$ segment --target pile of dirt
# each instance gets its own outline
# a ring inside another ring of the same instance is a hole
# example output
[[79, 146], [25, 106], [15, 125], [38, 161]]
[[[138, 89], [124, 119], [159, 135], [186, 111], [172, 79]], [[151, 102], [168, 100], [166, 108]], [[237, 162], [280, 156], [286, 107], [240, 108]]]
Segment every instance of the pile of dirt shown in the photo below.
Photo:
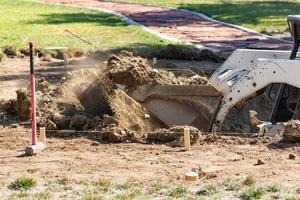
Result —
[[218, 62], [225, 59], [218, 53], [213, 52], [209, 49], [203, 49], [201, 50], [197, 48], [191, 46], [179, 45], [169, 44], [160, 50], [157, 56], [158, 58], [165, 59], [169, 59], [188, 60], [201, 60], [199, 61], [206, 60], [213, 60], [217, 62]]
[[114, 124], [113, 125], [107, 126], [102, 128], [101, 130], [103, 134], [102, 135], [102, 139], [115, 143], [128, 142], [145, 143], [145, 141], [142, 136], [139, 135], [135, 132], [129, 129], [124, 128], [120, 128], [120, 127]]
[[292, 142], [300, 142], [300, 121], [298, 120], [291, 120], [289, 121], [284, 123], [280, 123], [282, 124], [284, 129], [282, 137], [283, 139], [283, 141]]
[[207, 78], [197, 75], [190, 77], [181, 77], [183, 76], [175, 77], [174, 73], [159, 69], [153, 69], [146, 59], [139, 57], [134, 56], [132, 53], [126, 51], [122, 51], [118, 56], [114, 55], [109, 58], [107, 66], [107, 77], [113, 82], [122, 86], [126, 89], [130, 91], [136, 89], [137, 86], [144, 85], [167, 85], [171, 84], [180, 85], [203, 85], [207, 84]]
[[15, 112], [16, 102], [16, 100], [12, 99], [7, 101], [3, 100], [0, 100], [0, 111], [4, 112], [8, 112], [12, 113]]
[[8, 45], [4, 47], [3, 46], [2, 50], [4, 54], [8, 57], [13, 57], [17, 56], [17, 52], [18, 54], [17, 50], [18, 49], [12, 46]]
[[244, 145], [248, 144], [253, 145], [257, 145], [263, 143], [269, 143], [273, 142], [277, 140], [277, 138], [265, 136], [266, 137], [245, 137], [229, 135], [219, 135], [211, 133], [202, 137], [202, 140], [200, 140], [201, 145], [202, 144], [208, 143], [208, 144], [212, 143], [216, 144], [220, 143], [232, 145]]
[[39, 91], [40, 95], [37, 102], [38, 106], [39, 119], [38, 121], [40, 126], [44, 126], [48, 129], [55, 129], [53, 130], [61, 129], [84, 130], [99, 130], [103, 125], [102, 114], [112, 114], [104, 97], [102, 86], [98, 81], [97, 83], [98, 77], [97, 72], [92, 70], [84, 70], [81, 71], [70, 73], [68, 75], [61, 84], [55, 87], [48, 87], [44, 80], [40, 81], [38, 85], [43, 86]]
[[146, 138], [147, 141], [153, 142], [168, 143], [168, 145], [173, 146], [183, 146], [184, 144], [183, 142], [184, 128], [186, 128], [189, 130], [190, 134], [191, 144], [197, 143], [202, 135], [201, 130], [200, 132], [197, 128], [189, 126], [174, 126], [168, 129], [162, 128], [149, 133], [148, 134]]
[[30, 119], [31, 107], [30, 93], [29, 90], [24, 89], [20, 89], [16, 91], [17, 95], [17, 100], [15, 104], [15, 107], [16, 111], [21, 118], [21, 119], [26, 120], [26, 119]]
[[[159, 71], [152, 69], [145, 59], [139, 57], [135, 57], [131, 54], [127, 52], [122, 52], [119, 56], [113, 55], [108, 61], [107, 66], [101, 66], [97, 69], [93, 69], [70, 72], [63, 78], [61, 83], [57, 85], [52, 85], [42, 78], [37, 80], [36, 86], [37, 92], [37, 113], [39, 126], [44, 126], [49, 130], [67, 129], [80, 130], [97, 130], [102, 129], [109, 133], [115, 131], [107, 131], [116, 126], [123, 130], [126, 136], [115, 140], [120, 141], [124, 141], [130, 131], [134, 131], [140, 136], [165, 126], [144, 107], [129, 96], [126, 92], [140, 85], [173, 84], [183, 84], [185, 80], [187, 82], [204, 84], [206, 80], [196, 77], [188, 78], [178, 77], [169, 72], [160, 73]], [[30, 119], [30, 94], [28, 89], [23, 89], [18, 92], [18, 97], [16, 101], [15, 112], [23, 119]], [[109, 123], [103, 116], [110, 116], [111, 119]], [[125, 90], [120, 85], [125, 85]]]
[[[112, 142], [124, 142], [129, 141], [136, 142], [151, 141], [169, 143], [174, 146], [181, 144], [183, 132], [182, 127], [173, 127], [169, 129], [165, 129], [166, 125], [149, 112], [145, 107], [128, 95], [139, 86], [160, 85], [203, 85], [207, 84], [207, 78], [196, 75], [190, 76], [180, 75], [176, 75], [172, 72], [161, 69], [153, 69], [147, 60], [140, 57], [133, 56], [133, 54], [123, 50], [119, 55], [112, 55], [108, 60], [107, 65], [92, 69], [85, 69], [78, 71], [68, 72], [59, 84], [54, 85], [49, 83], [43, 78], [37, 79], [36, 87], [37, 91], [37, 109], [38, 125], [46, 127], [49, 130], [60, 130], [64, 129], [79, 130], [101, 130], [103, 133], [103, 138]], [[14, 111], [23, 119], [30, 119], [30, 94], [27, 88], [17, 91], [17, 99], [3, 103], [0, 105]], [[189, 127], [191, 133], [192, 143], [197, 142], [201, 134], [199, 130], [195, 128]]]
[[123, 91], [119, 89], [115, 89], [115, 90], [112, 96], [109, 96], [110, 108], [112, 109], [113, 115], [115, 119], [120, 127], [135, 131], [140, 135], [144, 135], [148, 132], [164, 126], [161, 122], [157, 119], [144, 107], [129, 96]]

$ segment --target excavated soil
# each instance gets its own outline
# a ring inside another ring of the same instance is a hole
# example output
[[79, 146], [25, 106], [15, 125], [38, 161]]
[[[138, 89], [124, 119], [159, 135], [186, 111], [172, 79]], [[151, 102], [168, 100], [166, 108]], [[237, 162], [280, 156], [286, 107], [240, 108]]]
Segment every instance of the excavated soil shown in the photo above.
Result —
[[205, 85], [207, 82], [207, 78], [196, 75], [189, 77], [177, 76], [172, 72], [164, 70], [158, 69], [153, 69], [148, 62], [148, 61], [140, 57], [136, 57], [126, 51], [122, 51], [118, 56], [114, 55], [109, 58], [107, 66], [108, 70], [107, 73], [108, 76], [114, 83], [119, 84], [126, 86], [125, 89], [130, 91], [135, 89], [137, 86], [144, 85], [169, 85], [173, 84], [178, 85], [194, 85], [192, 84], [201, 85]]
[[[38, 125], [46, 127], [49, 130], [63, 130], [67, 129], [76, 130], [100, 131], [103, 133], [98, 137], [113, 142], [123, 142], [127, 141], [138, 142], [151, 141], [172, 143], [170, 145], [180, 146], [182, 131], [175, 127], [168, 128], [158, 119], [153, 115], [144, 107], [128, 95], [139, 86], [168, 85], [203, 85], [207, 84], [207, 78], [198, 75], [194, 73], [177, 73], [158, 68], [152, 68], [151, 64], [145, 59], [138, 57], [127, 51], [124, 51], [117, 55], [112, 55], [105, 64], [100, 65], [96, 68], [70, 72], [66, 73], [58, 84], [51, 84], [43, 78], [38, 79], [36, 84], [37, 90], [37, 107]], [[253, 109], [259, 111], [259, 118], [266, 119], [273, 103], [263, 95], [260, 96], [249, 101], [241, 112], [234, 108], [229, 114], [224, 123], [224, 130], [235, 132], [250, 132], [257, 131], [252, 128], [249, 122], [249, 117], [248, 110]], [[20, 118], [25, 120], [30, 118], [30, 95], [28, 89], [22, 89], [17, 91], [17, 100], [1, 101], [0, 108], [10, 113], [17, 113]], [[194, 139], [199, 137], [192, 136]]]
[[[23, 157], [25, 147], [30, 143], [31, 134], [30, 123], [8, 114], [16, 111], [16, 102], [28, 118], [28, 90], [24, 89], [19, 98], [12, 92], [22, 87], [26, 88], [28, 84], [26, 66], [30, 65], [25, 59], [16, 64], [16, 60], [10, 61], [12, 65], [4, 65], [0, 63], [2, 71], [8, 70], [8, 74], [0, 74], [8, 79], [1, 80], [1, 91], [9, 85], [8, 93], [1, 93], [1, 98], [6, 98], [0, 104], [0, 144], [2, 165], [0, 165], [1, 199], [6, 199], [8, 195], [18, 193], [6, 187], [15, 179], [21, 177], [30, 177], [37, 181], [37, 187], [27, 193], [36, 192], [56, 191], [61, 194], [60, 198], [78, 199], [70, 195], [66, 197], [66, 193], [71, 194], [85, 192], [88, 187], [85, 183], [93, 183], [99, 180], [109, 180], [116, 185], [138, 181], [149, 185], [169, 181], [181, 187], [185, 172], [195, 169], [201, 169], [206, 175], [189, 187], [194, 192], [195, 186], [201, 189], [207, 184], [221, 184], [229, 179], [233, 181], [242, 181], [248, 176], [254, 177], [259, 186], [267, 186], [276, 184], [295, 189], [299, 184], [299, 145], [294, 143], [279, 142], [280, 138], [268, 137], [243, 137], [246, 133], [240, 134], [242, 137], [226, 135], [206, 134], [192, 127], [185, 127], [190, 129], [192, 146], [190, 151], [184, 151], [184, 148], [174, 146], [182, 146], [183, 127], [164, 128], [159, 126], [142, 137], [139, 132], [125, 128], [128, 121], [129, 126], [135, 123], [144, 127], [147, 121], [153, 127], [151, 122], [154, 118], [136, 102], [126, 94], [130, 88], [121, 83], [117, 84], [106, 76], [109, 71], [106, 63], [100, 64], [98, 60], [94, 66], [82, 61], [83, 65], [54, 66], [47, 63], [37, 66], [37, 95], [39, 123], [44, 119], [49, 120], [49, 129], [52, 124], [54, 129], [73, 129], [71, 130], [47, 130], [47, 149], [33, 157]], [[166, 191], [168, 196], [172, 188], [170, 182], [166, 182], [171, 188]], [[176, 79], [187, 78], [183, 75], [179, 76], [175, 73]], [[17, 84], [23, 80], [19, 78], [24, 77], [25, 84]], [[258, 160], [263, 161], [264, 165], [257, 165]], [[147, 186], [141, 185], [142, 190], [148, 190]], [[151, 145], [154, 143], [163, 143], [168, 145]], [[128, 142], [148, 143], [149, 144], [126, 143]], [[109, 144], [121, 141], [123, 144]], [[285, 193], [285, 188], [279, 192]], [[127, 74], [132, 70], [125, 70]], [[106, 199], [113, 199], [112, 195]], [[85, 129], [89, 131], [76, 131]], [[257, 112], [260, 114], [263, 108]]]
[[[136, 57], [128, 52], [124, 51], [117, 55], [112, 55], [108, 60], [106, 66], [100, 66], [95, 69], [89, 69], [73, 72], [68, 72], [59, 84], [55, 85], [50, 84], [43, 78], [38, 79], [36, 83], [37, 95], [37, 106], [38, 126], [44, 126], [48, 130], [59, 130], [63, 129], [82, 130], [102, 130], [103, 134], [103, 138], [117, 142], [132, 141], [136, 142], [141, 141], [141, 137], [160, 128], [165, 128], [164, 124], [154, 116], [144, 107], [127, 94], [134, 90], [137, 86], [146, 85], [164, 85], [168, 84], [187, 85], [197, 84], [198, 85], [203, 85], [207, 83], [207, 79], [198, 75], [188, 76], [176, 76], [174, 73], [160, 69], [153, 69], [148, 62], [148, 61], [140, 57]], [[13, 110], [16, 114], [23, 119], [30, 119], [30, 94], [28, 89], [17, 90], [17, 100], [3, 101], [2, 106], [6, 110]]]
[[283, 127], [283, 131], [282, 138], [283, 136], [283, 141], [290, 142], [300, 142], [300, 121], [298, 120], [291, 120], [285, 123], [280, 123]]

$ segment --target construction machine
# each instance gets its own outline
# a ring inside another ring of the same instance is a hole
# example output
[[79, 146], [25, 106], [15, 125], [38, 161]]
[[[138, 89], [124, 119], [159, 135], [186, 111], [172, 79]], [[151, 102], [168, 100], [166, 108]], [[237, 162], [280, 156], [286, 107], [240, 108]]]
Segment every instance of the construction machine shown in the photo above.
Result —
[[294, 44], [292, 51], [263, 50], [245, 49], [238, 49], [226, 60], [222, 66], [213, 73], [209, 80], [209, 84], [204, 86], [170, 85], [149, 87], [151, 86], [140, 86], [130, 95], [135, 99], [146, 107], [158, 118], [168, 126], [177, 125], [189, 125], [194, 126], [203, 131], [211, 132], [209, 131], [217, 132], [221, 130], [225, 118], [229, 111], [235, 106], [242, 107], [246, 101], [263, 93], [266, 87], [273, 84], [280, 84], [269, 120], [273, 122], [280, 121], [285, 121], [293, 118], [297, 118], [300, 113], [300, 109], [298, 88], [300, 88], [300, 60], [295, 60], [300, 40], [300, 16], [291, 15], [287, 19]]

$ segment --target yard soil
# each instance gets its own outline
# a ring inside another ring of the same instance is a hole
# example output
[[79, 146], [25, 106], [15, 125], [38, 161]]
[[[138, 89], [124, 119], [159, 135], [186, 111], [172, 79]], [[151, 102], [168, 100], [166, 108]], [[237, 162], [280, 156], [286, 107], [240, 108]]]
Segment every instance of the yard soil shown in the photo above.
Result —
[[[199, 142], [193, 145], [191, 151], [182, 151], [182, 147], [171, 147], [167, 145], [153, 144], [124, 143], [114, 144], [92, 135], [74, 134], [63, 137], [48, 133], [47, 149], [34, 157], [22, 157], [26, 145], [30, 144], [31, 133], [29, 122], [5, 115], [0, 124], [0, 159], [0, 180], [6, 183], [20, 176], [28, 176], [33, 177], [40, 183], [59, 182], [67, 180], [71, 184], [77, 184], [81, 181], [95, 180], [99, 178], [106, 178], [116, 182], [121, 182], [134, 179], [142, 182], [164, 180], [182, 180], [184, 173], [194, 168], [200, 168], [208, 175], [201, 181], [208, 183], [223, 182], [226, 178], [235, 179], [242, 179], [249, 175], [253, 176], [262, 184], [270, 184], [277, 183], [292, 187], [299, 185], [300, 155], [300, 145], [278, 142], [278, 139], [266, 138], [248, 138], [224, 136], [220, 137], [212, 134], [205, 136], [200, 134]], [[86, 70], [93, 74], [94, 70], [105, 63], [97, 60], [81, 58], [81, 60], [70, 61], [72, 64], [66, 66], [60, 61], [49, 62], [37, 61], [37, 77], [46, 79], [50, 86], [59, 85], [67, 79], [69, 73], [76, 74], [83, 74]], [[9, 59], [2, 63], [0, 68], [1, 74], [0, 89], [4, 88], [6, 92], [1, 94], [1, 98], [15, 97], [15, 90], [28, 86], [27, 75], [28, 58], [22, 59]], [[202, 62], [190, 62], [186, 61], [185, 65], [189, 65], [195, 68], [207, 67], [207, 60], [202, 66]], [[257, 159], [263, 159], [266, 164], [256, 166]], [[288, 160], [289, 154], [296, 154], [296, 160]], [[127, 100], [121, 99], [114, 104], [119, 105]], [[67, 83], [72, 84], [72, 78]], [[136, 63], [143, 62], [138, 59]], [[162, 135], [165, 131], [160, 131]], [[87, 69], [82, 71], [83, 67]], [[116, 89], [120, 92], [124, 91]], [[176, 61], [171, 61], [176, 64]]]
[[237, 28], [232, 27], [216, 22], [209, 21], [193, 13], [182, 10], [157, 7], [134, 4], [116, 3], [93, 0], [38, 0], [42, 2], [57, 3], [85, 7], [107, 9], [120, 13], [133, 20], [157, 32], [180, 39], [187, 42], [190, 42], [196, 45], [200, 45], [217, 49], [220, 49], [226, 58], [237, 48], [262, 49], [274, 49], [287, 50], [291, 48], [291, 44], [283, 41], [271, 38], [252, 32], [245, 31]]
[[[62, 69], [61, 73], [43, 76], [42, 74], [38, 75], [37, 84], [37, 107], [38, 125], [44, 127], [48, 130], [66, 129], [77, 130], [98, 130], [104, 128], [105, 138], [110, 138], [110, 142], [113, 138], [118, 142], [122, 142], [128, 140], [132, 140], [136, 141], [137, 136], [143, 137], [159, 128], [165, 128], [166, 126], [139, 103], [130, 97], [137, 87], [151, 87], [157, 85], [203, 85], [207, 84], [207, 80], [217, 63], [211, 62], [211, 68], [200, 75], [192, 71], [193, 67], [187, 69], [177, 68], [176, 61], [160, 62], [160, 66], [157, 67], [147, 60], [132, 54], [126, 51], [122, 51], [119, 55], [112, 55], [108, 58], [107, 63], [100, 63], [92, 67], [87, 66], [76, 71], [69, 71], [72, 69], [80, 68], [80, 65], [70, 65]], [[250, 122], [248, 118], [248, 109], [259, 109], [259, 117], [265, 120], [272, 104], [263, 95], [246, 104], [245, 109], [239, 112], [234, 108], [229, 114], [224, 124], [224, 131], [247, 132], [251, 131]], [[15, 110], [18, 115], [23, 119], [30, 119], [30, 94], [28, 90], [17, 90], [17, 99], [4, 102], [5, 111]], [[203, 62], [199, 62], [198, 68], [201, 68]], [[170, 68], [168, 66], [169, 62], [174, 65]], [[180, 61], [178, 66], [183, 65]], [[115, 127], [121, 128], [116, 131]], [[43, 61], [39, 63], [43, 65]], [[42, 70], [38, 68], [38, 72]]]
[[[190, 151], [182, 151], [182, 148], [176, 148], [163, 145], [139, 144], [134, 143], [128, 144], [124, 143], [120, 144], [102, 144], [97, 141], [91, 140], [83, 137], [62, 139], [56, 138], [49, 138], [47, 142], [47, 148], [41, 153], [33, 157], [25, 157], [21, 156], [25, 147], [29, 142], [31, 130], [21, 125], [15, 128], [9, 127], [0, 129], [1, 170], [0, 179], [6, 183], [20, 176], [27, 176], [35, 178], [40, 183], [53, 183], [66, 180], [71, 184], [77, 184], [81, 181], [91, 181], [99, 178], [103, 178], [111, 180], [115, 182], [125, 182], [128, 180], [137, 180], [143, 183], [154, 181], [181, 180], [185, 173], [193, 168], [201, 168], [208, 175], [200, 182], [207, 183], [214, 183], [222, 182], [227, 179], [239, 180], [252, 175], [258, 182], [258, 184], [280, 184], [289, 187], [295, 187], [299, 185], [300, 176], [299, 172], [300, 168], [300, 148], [296, 145], [286, 144], [278, 145], [259, 142], [255, 144], [228, 144], [223, 141], [193, 145]], [[255, 165], [258, 159], [264, 160], [264, 165]], [[296, 160], [287, 159], [291, 153], [296, 155]]]

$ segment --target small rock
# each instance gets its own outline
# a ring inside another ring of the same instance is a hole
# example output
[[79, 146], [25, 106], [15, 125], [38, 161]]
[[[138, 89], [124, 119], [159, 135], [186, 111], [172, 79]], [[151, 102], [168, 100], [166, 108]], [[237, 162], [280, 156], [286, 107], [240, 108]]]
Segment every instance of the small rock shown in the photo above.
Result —
[[11, 127], [14, 128], [18, 128], [18, 124], [12, 124]]
[[240, 145], [245, 145], [245, 140], [241, 138], [237, 138], [237, 143]]
[[294, 160], [296, 159], [296, 155], [294, 154], [289, 154], [289, 159]]
[[218, 136], [216, 134], [212, 133], [213, 134], [208, 134], [205, 139], [206, 142], [211, 143], [212, 143], [218, 140]]
[[256, 165], [264, 165], [265, 163], [263, 160], [259, 159], [258, 158]]
[[150, 119], [150, 115], [148, 114], [144, 114], [143, 119]]
[[90, 145], [93, 146], [98, 146], [101, 145], [97, 142], [94, 142]]
[[260, 142], [256, 139], [254, 138], [252, 139], [251, 139], [249, 143], [251, 144], [249, 145], [255, 145], [259, 143]]

